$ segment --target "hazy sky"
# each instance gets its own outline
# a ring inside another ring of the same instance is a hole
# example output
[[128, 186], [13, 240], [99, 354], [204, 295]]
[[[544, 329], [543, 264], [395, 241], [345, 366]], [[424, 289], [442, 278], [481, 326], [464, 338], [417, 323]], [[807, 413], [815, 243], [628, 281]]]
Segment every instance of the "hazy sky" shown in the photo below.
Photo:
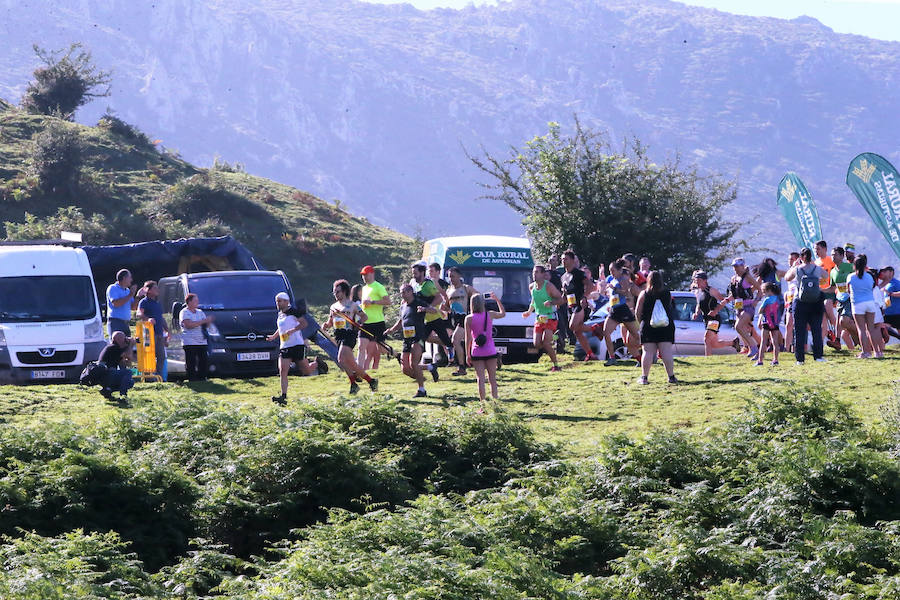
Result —
[[[900, 41], [900, 0], [682, 0], [686, 4], [708, 7], [732, 13], [759, 16], [769, 16], [788, 19], [803, 15], [812, 16], [835, 31], [841, 33], [852, 33], [885, 40]], [[460, 8], [469, 5], [496, 4], [498, 0], [364, 0], [369, 2], [396, 3], [404, 1], [421, 9], [429, 9], [439, 7]], [[583, 0], [587, 2], [594, 2], [599, 0]]]

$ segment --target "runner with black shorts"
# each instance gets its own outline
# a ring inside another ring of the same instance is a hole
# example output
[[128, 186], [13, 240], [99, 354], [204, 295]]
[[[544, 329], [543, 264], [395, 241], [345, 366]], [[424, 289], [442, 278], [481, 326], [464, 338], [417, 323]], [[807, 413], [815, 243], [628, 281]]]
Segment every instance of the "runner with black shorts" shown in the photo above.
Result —
[[[627, 334], [624, 339], [630, 355], [635, 358], [640, 367], [640, 334], [637, 321], [629, 303], [640, 291], [631, 279], [631, 273], [626, 259], [619, 259], [609, 265], [610, 275], [607, 279], [607, 287], [609, 299], [608, 316], [602, 327], [602, 334], [605, 341], [608, 355], [605, 366], [611, 366], [617, 363], [611, 336], [612, 332], [620, 325], [624, 326]], [[600, 329], [599, 324], [594, 326], [599, 333]]]
[[288, 385], [288, 376], [292, 362], [296, 363], [302, 374], [310, 374], [313, 370], [318, 371], [324, 369], [327, 373], [327, 366], [317, 361], [308, 361], [305, 357], [306, 346], [301, 330], [306, 327], [307, 323], [302, 312], [291, 306], [289, 294], [280, 291], [275, 297], [276, 306], [279, 310], [277, 321], [277, 332], [267, 337], [267, 341], [273, 341], [280, 338], [279, 363], [279, 371], [281, 387], [281, 396], [272, 396], [272, 401], [281, 405], [286, 405]]
[[563, 298], [564, 296], [568, 310], [569, 328], [574, 334], [585, 353], [585, 361], [596, 360], [595, 356], [585, 334], [592, 329], [584, 326], [586, 310], [586, 302], [584, 297], [586, 276], [582, 270], [577, 267], [577, 259], [573, 250], [568, 250], [563, 253], [563, 263], [565, 271], [561, 278]]
[[718, 334], [721, 323], [720, 311], [725, 305], [725, 296], [719, 291], [709, 285], [707, 272], [698, 269], [692, 275], [692, 284], [691, 288], [697, 300], [696, 310], [692, 316], [695, 320], [702, 319], [705, 325], [704, 343], [706, 356], [712, 356], [716, 349], [725, 348], [730, 346], [734, 348], [736, 352], [740, 352], [741, 347], [739, 338], [733, 338], [730, 342], [719, 339]]
[[359, 361], [362, 368], [367, 369], [378, 369], [381, 354], [387, 352], [378, 342], [384, 342], [386, 326], [384, 316], [384, 307], [391, 304], [390, 297], [383, 285], [375, 280], [375, 270], [371, 265], [367, 265], [362, 268], [360, 273], [364, 283], [361, 294], [361, 306], [366, 315], [365, 329], [359, 332], [359, 356], [364, 358]]
[[[443, 304], [445, 296], [435, 282], [425, 277], [426, 267], [423, 263], [415, 263], [411, 268], [413, 277], [411, 284], [417, 296], [421, 299], [423, 303], [435, 309], [434, 311], [428, 311], [425, 317], [425, 326], [426, 336], [423, 341], [428, 341], [432, 333], [436, 335], [440, 343], [444, 346], [447, 356], [451, 354], [452, 343], [439, 308]], [[426, 368], [430, 371], [434, 381], [438, 381], [439, 377], [437, 367], [433, 361]]]
[[403, 373], [417, 382], [418, 388], [414, 398], [427, 396], [424, 384], [424, 378], [420, 363], [424, 346], [424, 340], [426, 335], [424, 318], [426, 310], [435, 310], [417, 297], [410, 284], [404, 284], [401, 288], [401, 300], [400, 319], [387, 331], [388, 335], [402, 330], [403, 344], [401, 363]]
[[333, 292], [336, 302], [330, 306], [330, 317], [323, 326], [323, 329], [334, 328], [334, 338], [339, 345], [338, 354], [338, 363], [343, 368], [351, 383], [349, 393], [354, 394], [358, 392], [359, 388], [356, 382], [356, 376], [368, 382], [371, 390], [376, 391], [378, 387], [377, 380], [370, 377], [365, 370], [360, 368], [353, 355], [353, 350], [357, 342], [357, 328], [353, 325], [365, 323], [366, 315], [358, 304], [350, 300], [350, 284], [344, 279], [333, 282]]
[[[450, 286], [449, 282], [441, 277], [441, 268], [440, 264], [435, 262], [428, 265], [428, 277], [437, 284], [438, 292], [441, 297], [440, 312], [439, 316], [432, 328], [443, 327], [451, 341], [449, 352], [445, 357], [448, 365], [452, 362], [455, 357], [455, 350], [452, 341], [453, 326], [449, 318], [450, 305], [449, 301], [449, 297], [447, 293]], [[436, 337], [440, 337], [435, 334], [430, 341], [434, 342]]]
[[449, 306], [449, 319], [453, 330], [451, 338], [454, 348], [454, 355], [458, 369], [451, 374], [457, 376], [466, 375], [465, 352], [465, 336], [464, 321], [467, 314], [471, 296], [479, 292], [463, 281], [460, 269], [452, 266], [449, 270], [450, 285], [447, 291]]

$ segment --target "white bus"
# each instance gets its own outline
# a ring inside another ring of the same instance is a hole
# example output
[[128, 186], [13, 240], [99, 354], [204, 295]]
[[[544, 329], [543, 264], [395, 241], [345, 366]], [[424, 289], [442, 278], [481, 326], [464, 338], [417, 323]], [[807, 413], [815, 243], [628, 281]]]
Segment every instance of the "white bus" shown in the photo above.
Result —
[[493, 334], [498, 353], [520, 359], [538, 353], [531, 343], [535, 318], [533, 314], [524, 320], [521, 313], [527, 310], [531, 300], [529, 286], [532, 280], [533, 261], [530, 242], [526, 238], [486, 235], [473, 235], [437, 238], [425, 242], [422, 257], [427, 264], [438, 263], [445, 277], [449, 267], [459, 267], [464, 281], [480, 292], [492, 292], [500, 297], [507, 312], [507, 317], [494, 322]]
[[11, 383], [76, 381], [86, 363], [97, 358], [105, 345], [99, 305], [88, 258], [82, 249], [53, 245], [1, 245], [0, 250], [0, 382]]

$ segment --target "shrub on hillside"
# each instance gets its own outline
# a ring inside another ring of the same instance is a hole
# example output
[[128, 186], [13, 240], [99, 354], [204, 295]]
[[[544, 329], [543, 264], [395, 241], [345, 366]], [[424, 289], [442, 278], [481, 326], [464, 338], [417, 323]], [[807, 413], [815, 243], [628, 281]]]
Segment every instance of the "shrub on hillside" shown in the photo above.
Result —
[[102, 130], [114, 135], [118, 136], [132, 143], [144, 146], [152, 146], [151, 140], [135, 126], [131, 125], [115, 115], [109, 110], [97, 121], [97, 127]]
[[27, 240], [58, 239], [61, 231], [82, 232], [84, 243], [99, 244], [119, 240], [115, 237], [118, 231], [104, 214], [96, 213], [87, 218], [79, 207], [72, 206], [58, 208], [56, 214], [41, 218], [26, 212], [24, 222], [5, 222], [7, 238], [11, 240]]
[[58, 122], [53, 122], [34, 138], [31, 156], [31, 172], [37, 178], [39, 187], [46, 193], [68, 194], [71, 198], [76, 193], [81, 173], [83, 144], [77, 131], [73, 126]]
[[34, 70], [34, 80], [28, 84], [21, 104], [28, 112], [47, 115], [54, 114], [70, 120], [75, 110], [93, 98], [109, 96], [110, 73], [98, 70], [92, 61], [91, 54], [79, 43], [72, 43], [66, 51], [49, 51], [33, 45], [34, 52], [45, 65]]

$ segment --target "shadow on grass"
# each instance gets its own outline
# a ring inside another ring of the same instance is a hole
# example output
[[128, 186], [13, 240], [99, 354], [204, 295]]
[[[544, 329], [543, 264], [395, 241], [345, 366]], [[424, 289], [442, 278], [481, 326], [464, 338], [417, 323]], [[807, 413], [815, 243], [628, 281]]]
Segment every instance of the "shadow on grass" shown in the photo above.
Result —
[[196, 392], [216, 394], [218, 395], [240, 393], [239, 390], [235, 389], [224, 384], [209, 380], [205, 381], [196, 381], [190, 382], [186, 381], [183, 383], [184, 387]]
[[519, 412], [521, 418], [530, 420], [537, 419], [542, 419], [566, 422], [613, 422], [621, 420], [621, 414], [616, 412], [605, 415], [590, 416], [576, 415], [563, 415], [552, 413], [539, 413], [531, 414]]

